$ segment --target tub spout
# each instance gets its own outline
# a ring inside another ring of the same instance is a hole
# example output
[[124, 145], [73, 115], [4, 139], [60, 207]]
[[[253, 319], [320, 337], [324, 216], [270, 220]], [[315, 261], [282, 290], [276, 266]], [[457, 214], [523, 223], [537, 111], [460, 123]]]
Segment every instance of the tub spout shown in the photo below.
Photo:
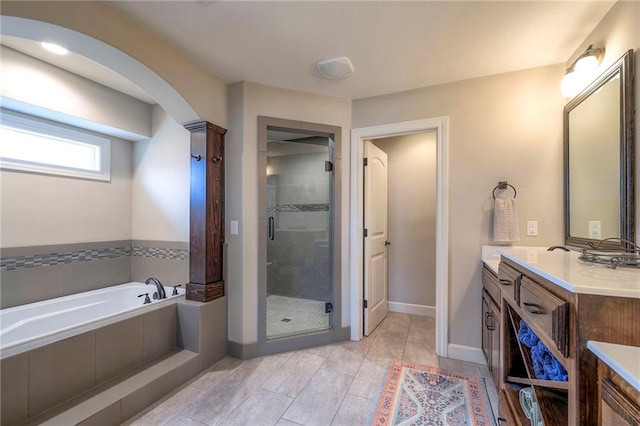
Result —
[[156, 278], [152, 277], [149, 277], [145, 282], [147, 285], [151, 283], [155, 284], [157, 289], [158, 299], [164, 299], [166, 298], [166, 294], [163, 286], [160, 281]]

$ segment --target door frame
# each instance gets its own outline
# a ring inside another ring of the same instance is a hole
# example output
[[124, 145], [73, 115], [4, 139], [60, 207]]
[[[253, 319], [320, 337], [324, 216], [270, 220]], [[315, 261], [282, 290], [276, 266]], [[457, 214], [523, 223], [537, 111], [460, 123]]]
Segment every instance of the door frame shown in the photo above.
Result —
[[[343, 339], [344, 332], [341, 327], [342, 319], [342, 289], [341, 276], [342, 262], [340, 254], [341, 250], [341, 223], [336, 218], [340, 211], [340, 207], [342, 177], [340, 172], [342, 139], [342, 127], [273, 117], [258, 116], [258, 190], [259, 198], [257, 215], [259, 237], [256, 242], [258, 255], [258, 332], [257, 355], [261, 356], [290, 351], [333, 343]], [[331, 176], [329, 217], [332, 237], [332, 251], [331, 255], [333, 312], [330, 322], [331, 329], [268, 340], [266, 333], [267, 264], [267, 220], [266, 211], [267, 199], [266, 194], [267, 132], [268, 128], [292, 131], [330, 138], [333, 142], [333, 155], [334, 167]]]
[[364, 140], [370, 140], [435, 131], [436, 135], [436, 266], [436, 350], [437, 356], [448, 357], [448, 351], [449, 234], [449, 201], [448, 116], [351, 129], [350, 196], [350, 255], [349, 260], [350, 294], [351, 340], [358, 341], [363, 337], [363, 248], [362, 241], [364, 204], [363, 199], [363, 162]]

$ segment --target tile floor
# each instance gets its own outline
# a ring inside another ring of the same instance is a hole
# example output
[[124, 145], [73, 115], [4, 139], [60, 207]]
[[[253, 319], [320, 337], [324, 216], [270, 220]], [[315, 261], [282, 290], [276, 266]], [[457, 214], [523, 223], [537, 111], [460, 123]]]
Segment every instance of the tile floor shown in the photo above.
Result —
[[462, 374], [481, 376], [485, 378], [493, 410], [497, 412], [497, 394], [487, 366], [436, 357], [435, 352], [435, 318], [403, 314], [391, 313], [371, 335], [358, 342], [346, 342], [247, 360], [243, 361], [227, 357], [188, 383], [131, 420], [127, 424], [136, 426], [149, 425], [234, 425], [253, 426], [274, 425], [278, 426], [297, 425], [365, 425], [374, 407], [389, 359], [393, 358], [437, 367]]

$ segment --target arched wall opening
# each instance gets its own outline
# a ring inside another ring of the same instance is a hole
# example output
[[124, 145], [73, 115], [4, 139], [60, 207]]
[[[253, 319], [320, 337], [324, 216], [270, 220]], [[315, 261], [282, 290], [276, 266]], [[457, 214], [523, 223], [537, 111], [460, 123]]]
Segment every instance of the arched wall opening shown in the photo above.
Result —
[[151, 95], [164, 110], [179, 123], [183, 124], [200, 119], [199, 115], [178, 91], [170, 84], [150, 68], [136, 59], [120, 50], [100, 40], [73, 30], [45, 22], [13, 16], [2, 16], [0, 22], [0, 34], [20, 37], [37, 41], [49, 40], [64, 46], [71, 51], [94, 61], [122, 75]]

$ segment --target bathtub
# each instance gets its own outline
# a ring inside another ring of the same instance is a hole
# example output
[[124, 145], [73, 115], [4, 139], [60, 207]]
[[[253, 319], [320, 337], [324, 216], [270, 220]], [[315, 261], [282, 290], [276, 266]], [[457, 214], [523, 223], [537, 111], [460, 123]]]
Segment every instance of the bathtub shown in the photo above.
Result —
[[137, 295], [148, 293], [151, 297], [156, 290], [155, 285], [133, 282], [124, 284], [10, 308], [0, 310], [0, 359], [2, 359], [96, 329], [173, 303], [184, 296], [184, 288], [178, 288], [179, 295], [172, 296], [173, 287], [164, 286], [168, 298], [161, 300], [154, 300], [149, 304], [143, 304], [144, 298]]

